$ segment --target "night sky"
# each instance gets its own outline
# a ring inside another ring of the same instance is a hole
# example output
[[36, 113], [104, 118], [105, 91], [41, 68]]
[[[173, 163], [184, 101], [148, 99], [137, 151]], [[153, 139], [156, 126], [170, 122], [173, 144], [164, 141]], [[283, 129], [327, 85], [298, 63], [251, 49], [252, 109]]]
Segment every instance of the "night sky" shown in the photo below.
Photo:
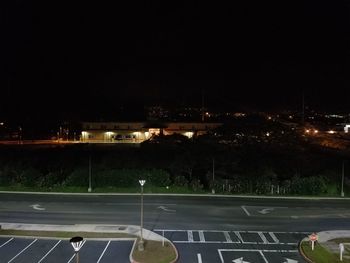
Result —
[[200, 105], [203, 93], [206, 106], [219, 108], [271, 110], [284, 108], [300, 109], [303, 90], [307, 105], [315, 108], [333, 110], [350, 110], [350, 59], [350, 3], [346, 1], [232, 1], [230, 5], [213, 1], [114, 1], [114, 6], [100, 1], [89, 2], [61, 1], [37, 1], [15, 0], [2, 5], [1, 24], [1, 69], [0, 74], [1, 94], [0, 117], [37, 116], [74, 117], [81, 118], [97, 112], [101, 114], [110, 113], [121, 107], [141, 108], [146, 105]]

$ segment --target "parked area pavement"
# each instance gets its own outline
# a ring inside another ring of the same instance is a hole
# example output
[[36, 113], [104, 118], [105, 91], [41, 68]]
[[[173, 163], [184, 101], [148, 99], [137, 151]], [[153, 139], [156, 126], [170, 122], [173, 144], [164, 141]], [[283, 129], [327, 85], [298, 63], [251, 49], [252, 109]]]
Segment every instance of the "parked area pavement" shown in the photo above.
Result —
[[[115, 262], [126, 263], [131, 261], [130, 255], [136, 238], [140, 233], [140, 227], [131, 225], [95, 225], [89, 224], [67, 225], [23, 224], [17, 223], [0, 223], [2, 229], [7, 230], [42, 231], [85, 232], [114, 233], [122, 233], [131, 235], [130, 238], [90, 238], [84, 239], [83, 244], [79, 252], [79, 258], [80, 262], [89, 263]], [[43, 262], [58, 263], [66, 263], [75, 262], [76, 255], [72, 246], [68, 239], [31, 237], [0, 236], [0, 263], [22, 263], [34, 262], [39, 263]], [[143, 229], [143, 237], [147, 240], [162, 241], [163, 237], [147, 229]]]

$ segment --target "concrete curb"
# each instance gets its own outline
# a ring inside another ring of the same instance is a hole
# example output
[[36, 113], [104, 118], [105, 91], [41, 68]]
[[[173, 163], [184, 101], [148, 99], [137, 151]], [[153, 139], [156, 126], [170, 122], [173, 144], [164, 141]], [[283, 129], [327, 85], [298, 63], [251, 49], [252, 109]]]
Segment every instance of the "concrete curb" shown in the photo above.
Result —
[[[213, 194], [209, 193], [207, 194], [186, 194], [164, 193], [144, 193], [145, 196], [172, 196], [195, 197], [201, 197], [224, 198], [241, 198], [264, 199], [280, 199], [313, 200], [350, 200], [350, 197], [331, 197], [299, 196], [268, 196], [246, 195], [231, 195]], [[55, 192], [30, 192], [8, 191], [0, 191], [0, 193], [15, 194], [21, 194], [44, 195], [65, 195], [70, 196], [68, 195], [77, 196], [139, 196], [141, 193], [77, 193]]]
[[298, 250], [299, 252], [306, 261], [310, 263], [317, 263], [315, 262], [314, 262], [306, 256], [301, 246], [302, 242], [304, 242], [308, 240], [309, 239], [305, 238], [299, 242], [298, 246]]

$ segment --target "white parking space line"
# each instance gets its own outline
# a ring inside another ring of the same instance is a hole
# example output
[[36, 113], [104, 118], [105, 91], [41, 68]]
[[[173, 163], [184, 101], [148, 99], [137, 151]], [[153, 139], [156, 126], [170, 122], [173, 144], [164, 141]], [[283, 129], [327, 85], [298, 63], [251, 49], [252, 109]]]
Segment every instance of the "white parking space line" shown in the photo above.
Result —
[[110, 244], [111, 241], [109, 241], [104, 249], [97, 262], [98, 263], [99, 263], [103, 256], [105, 252]]
[[21, 254], [27, 249], [34, 243], [38, 240], [36, 239], [33, 241], [27, 246], [16, 255], [9, 261], [7, 262], [10, 263], [11, 262]]
[[232, 240], [230, 236], [228, 231], [225, 231], [223, 232], [226, 239], [226, 242], [231, 243], [232, 243]]
[[247, 216], [251, 216], [251, 215], [248, 210], [247, 210], [245, 206], [241, 206], [241, 207], [246, 214]]
[[188, 236], [188, 240], [189, 242], [193, 242], [194, 241], [193, 236], [193, 232], [190, 230], [187, 231]]
[[[67, 263], [70, 263], [76, 255], [76, 253], [74, 253]], [[86, 240], [84, 240], [82, 246], [81, 245], [80, 250], [84, 245], [86, 242]]]
[[264, 255], [262, 251], [259, 251], [260, 254], [265, 262], [265, 263], [269, 263]]
[[60, 239], [45, 255], [36, 263], [38, 263], [42, 262], [57, 246], [61, 241]]
[[202, 259], [201, 254], [198, 253], [197, 255], [198, 263], [202, 263]]
[[202, 231], [198, 231], [200, 240], [200, 242], [203, 242], [201, 243], [205, 242], [204, 232]]
[[258, 232], [258, 234], [262, 240], [264, 244], [268, 244], [269, 243], [267, 239], [263, 233], [262, 232]]
[[5, 243], [0, 246], [0, 248], [1, 248], [13, 240], [14, 238], [13, 237], [11, 238], [5, 242]]
[[279, 241], [275, 234], [273, 232], [269, 232], [269, 234], [275, 243], [279, 243]]

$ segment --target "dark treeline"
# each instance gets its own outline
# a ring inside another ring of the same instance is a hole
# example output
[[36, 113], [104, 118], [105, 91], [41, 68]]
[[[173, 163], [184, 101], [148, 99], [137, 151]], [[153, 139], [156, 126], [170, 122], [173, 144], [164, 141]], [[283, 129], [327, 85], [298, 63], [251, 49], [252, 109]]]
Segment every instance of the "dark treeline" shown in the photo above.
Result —
[[87, 187], [89, 175], [89, 161], [91, 157], [92, 179], [93, 187], [108, 188], [131, 188], [138, 187], [139, 178], [146, 178], [148, 186], [163, 187], [179, 187], [196, 191], [210, 191], [214, 188], [216, 192], [239, 194], [326, 194], [337, 195], [340, 191], [343, 156], [310, 146], [302, 137], [295, 136], [283, 137], [283, 143], [279, 143], [278, 137], [263, 140], [255, 135], [242, 139], [243, 135], [235, 134], [234, 139], [222, 133], [221, 135], [208, 135], [191, 139], [180, 136], [158, 137], [137, 147], [123, 144], [111, 145], [78, 144], [74, 145], [36, 146], [19, 145], [15, 146], [0, 146], [0, 187], [34, 187], [49, 191], [53, 189], [69, 187]]

